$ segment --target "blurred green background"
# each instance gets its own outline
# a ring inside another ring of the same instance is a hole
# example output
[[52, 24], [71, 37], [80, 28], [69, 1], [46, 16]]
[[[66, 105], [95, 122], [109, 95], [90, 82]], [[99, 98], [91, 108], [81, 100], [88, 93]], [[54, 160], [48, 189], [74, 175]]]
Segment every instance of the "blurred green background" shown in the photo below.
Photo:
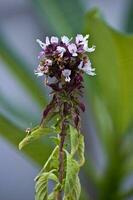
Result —
[[46, 35], [60, 35], [75, 36], [77, 33], [90, 34], [89, 45], [96, 44], [96, 51], [91, 57], [92, 64], [96, 69], [97, 76], [93, 78], [85, 76], [85, 94], [86, 112], [82, 116], [82, 129], [85, 136], [86, 150], [86, 162], [80, 174], [82, 185], [82, 189], [81, 200], [106, 200], [133, 199], [133, 105], [133, 91], [132, 87], [133, 61], [133, 1], [115, 0], [110, 1], [102, 0], [38, 0], [1, 0], [0, 5], [0, 88], [0, 192], [0, 200], [34, 200], [34, 184], [33, 179], [50, 154], [53, 144], [48, 137], [35, 142], [24, 149], [23, 152], [18, 151], [18, 145], [25, 134], [25, 128], [34, 126], [40, 122], [41, 114], [43, 108], [49, 100], [48, 89], [42, 86], [42, 80], [36, 78], [33, 72], [37, 65], [37, 56], [40, 49], [35, 42], [36, 38], [43, 40]]

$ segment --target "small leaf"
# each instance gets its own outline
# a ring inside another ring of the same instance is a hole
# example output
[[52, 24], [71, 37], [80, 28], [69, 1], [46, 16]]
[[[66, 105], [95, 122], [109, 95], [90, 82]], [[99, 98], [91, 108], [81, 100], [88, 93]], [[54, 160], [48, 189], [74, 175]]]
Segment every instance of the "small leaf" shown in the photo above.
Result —
[[39, 127], [35, 128], [33, 130], [32, 129], [30, 134], [26, 134], [28, 135], [20, 142], [19, 147], [20, 150], [26, 145], [39, 138], [40, 138], [40, 136], [47, 134], [51, 132], [51, 129], [49, 128], [44, 128], [40, 127], [38, 128]]
[[55, 192], [52, 192], [50, 195], [49, 193], [48, 200], [55, 200], [56, 196], [56, 193]]
[[57, 183], [54, 188], [53, 191], [54, 192], [51, 192], [48, 196], [48, 200], [55, 200], [57, 198], [57, 194], [58, 192], [56, 191], [59, 191], [61, 187], [60, 183]]
[[36, 193], [35, 196], [35, 200], [43, 200], [48, 199], [48, 180], [50, 179], [56, 182], [58, 182], [58, 180], [57, 176], [53, 173], [55, 170], [52, 170], [49, 172], [42, 173], [40, 176], [39, 175], [37, 179], [36, 177], [36, 182], [35, 189]]
[[84, 136], [80, 134], [79, 139], [78, 151], [77, 155], [78, 153], [79, 160], [80, 161], [78, 161], [80, 166], [84, 166], [83, 165], [85, 161], [84, 152]]
[[85, 161], [84, 154], [84, 136], [79, 133], [74, 127], [70, 126], [70, 132], [71, 148], [71, 155], [74, 156], [74, 155], [78, 158], [75, 160], [77, 160], [80, 166], [82, 166], [83, 165]]
[[35, 180], [38, 179], [39, 175], [40, 177], [42, 173], [47, 172], [53, 169], [58, 169], [58, 164], [59, 166], [58, 161], [58, 152], [59, 148], [57, 145], [51, 154], [49, 158], [42, 169], [38, 175]]
[[78, 200], [80, 197], [81, 189], [80, 180], [79, 182], [79, 177], [77, 176], [75, 181], [75, 185], [72, 190], [70, 194], [66, 196], [65, 195], [63, 200]]
[[78, 148], [79, 142], [79, 134], [77, 130], [78, 129], [73, 128], [75, 127], [70, 126], [70, 134], [71, 148], [71, 155], [74, 155], [76, 152]]
[[81, 191], [79, 179], [78, 177], [79, 167], [78, 162], [73, 159], [71, 154], [70, 154], [66, 151], [67, 158], [66, 171], [66, 175], [64, 189], [64, 200], [78, 200], [80, 195], [80, 191]]

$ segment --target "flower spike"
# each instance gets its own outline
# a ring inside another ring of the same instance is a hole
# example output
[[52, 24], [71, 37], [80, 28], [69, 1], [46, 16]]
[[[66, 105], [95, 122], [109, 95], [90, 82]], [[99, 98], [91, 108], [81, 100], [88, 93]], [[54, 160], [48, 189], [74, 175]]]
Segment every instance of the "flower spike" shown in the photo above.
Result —
[[[95, 51], [95, 46], [88, 47], [88, 41], [89, 35], [78, 34], [73, 40], [64, 35], [60, 38], [54, 36], [50, 37], [46, 36], [45, 43], [38, 39], [36, 40], [42, 49], [38, 56], [39, 62], [37, 69], [34, 72], [38, 77], [43, 76], [45, 77], [44, 85], [50, 87], [51, 91], [49, 95], [52, 98], [50, 102], [42, 112], [42, 118], [40, 122], [40, 125], [33, 129], [32, 130], [28, 128], [26, 131], [26, 136], [19, 146], [21, 148], [28, 143], [40, 137], [41, 135], [51, 133], [53, 132], [55, 141], [56, 141], [57, 145], [50, 156], [43, 168], [35, 179], [36, 183], [35, 189], [36, 189], [35, 200], [46, 199], [57, 199], [55, 200], [70, 199], [79, 200], [80, 196], [80, 185], [79, 176], [78, 176], [80, 168], [85, 163], [84, 152], [84, 138], [81, 132], [81, 119], [80, 112], [85, 112], [85, 106], [83, 102], [81, 102], [81, 97], [83, 97], [83, 87], [84, 89], [83, 80], [84, 82], [83, 75], [85, 73], [90, 76], [95, 76], [95, 68], [92, 68], [90, 58], [89, 60], [88, 54]], [[48, 188], [50, 179], [55, 182], [53, 191], [49, 194], [49, 190]]]

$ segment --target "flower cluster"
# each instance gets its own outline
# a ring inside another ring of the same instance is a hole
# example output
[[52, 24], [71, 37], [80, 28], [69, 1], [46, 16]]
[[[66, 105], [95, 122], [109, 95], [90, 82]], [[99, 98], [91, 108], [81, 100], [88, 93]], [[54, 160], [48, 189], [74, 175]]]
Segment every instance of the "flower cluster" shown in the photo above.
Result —
[[95, 49], [95, 45], [90, 48], [88, 46], [88, 41], [89, 35], [84, 36], [80, 34], [78, 34], [75, 38], [75, 42], [72, 42], [72, 38], [70, 39], [66, 36], [62, 36], [60, 40], [56, 37], [52, 36], [51, 38], [47, 37], [45, 42], [41, 42], [38, 38], [37, 41], [43, 50], [39, 53], [38, 59], [39, 57], [39, 64], [36, 70], [35, 69], [35, 73], [37, 76], [41, 76], [45, 75], [48, 77], [54, 77], [56, 78], [58, 82], [66, 84], [79, 80], [83, 81], [82, 80], [82, 76], [83, 72], [87, 73], [89, 75], [94, 76], [95, 74], [95, 69], [91, 67], [91, 63], [88, 57], [87, 53], [93, 52]]

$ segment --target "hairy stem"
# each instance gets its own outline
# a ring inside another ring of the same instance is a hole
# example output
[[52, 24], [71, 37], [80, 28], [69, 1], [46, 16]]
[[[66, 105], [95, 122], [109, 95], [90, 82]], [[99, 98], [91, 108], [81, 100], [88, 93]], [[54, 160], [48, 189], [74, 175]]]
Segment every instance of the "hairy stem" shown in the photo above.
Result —
[[[64, 152], [63, 148], [65, 140], [66, 132], [66, 124], [65, 120], [63, 120], [62, 125], [62, 129], [60, 135], [59, 133], [60, 138], [59, 153], [59, 169], [58, 173], [59, 172], [58, 176], [60, 184], [62, 185], [63, 180], [64, 176]], [[58, 200], [62, 200], [62, 188], [59, 192], [58, 190], [57, 199]]]
[[[66, 101], [63, 105], [63, 109], [61, 113], [62, 120], [61, 127], [61, 131], [59, 135], [60, 137], [59, 153], [59, 169], [58, 173], [59, 172], [58, 176], [61, 187], [62, 185], [62, 184], [64, 176], [64, 155], [65, 157], [64, 152], [64, 150], [63, 150], [65, 139], [67, 127], [67, 122], [66, 117], [68, 113], [67, 106], [68, 105]], [[62, 200], [62, 190], [61, 188], [58, 192], [57, 196], [57, 200]]]

